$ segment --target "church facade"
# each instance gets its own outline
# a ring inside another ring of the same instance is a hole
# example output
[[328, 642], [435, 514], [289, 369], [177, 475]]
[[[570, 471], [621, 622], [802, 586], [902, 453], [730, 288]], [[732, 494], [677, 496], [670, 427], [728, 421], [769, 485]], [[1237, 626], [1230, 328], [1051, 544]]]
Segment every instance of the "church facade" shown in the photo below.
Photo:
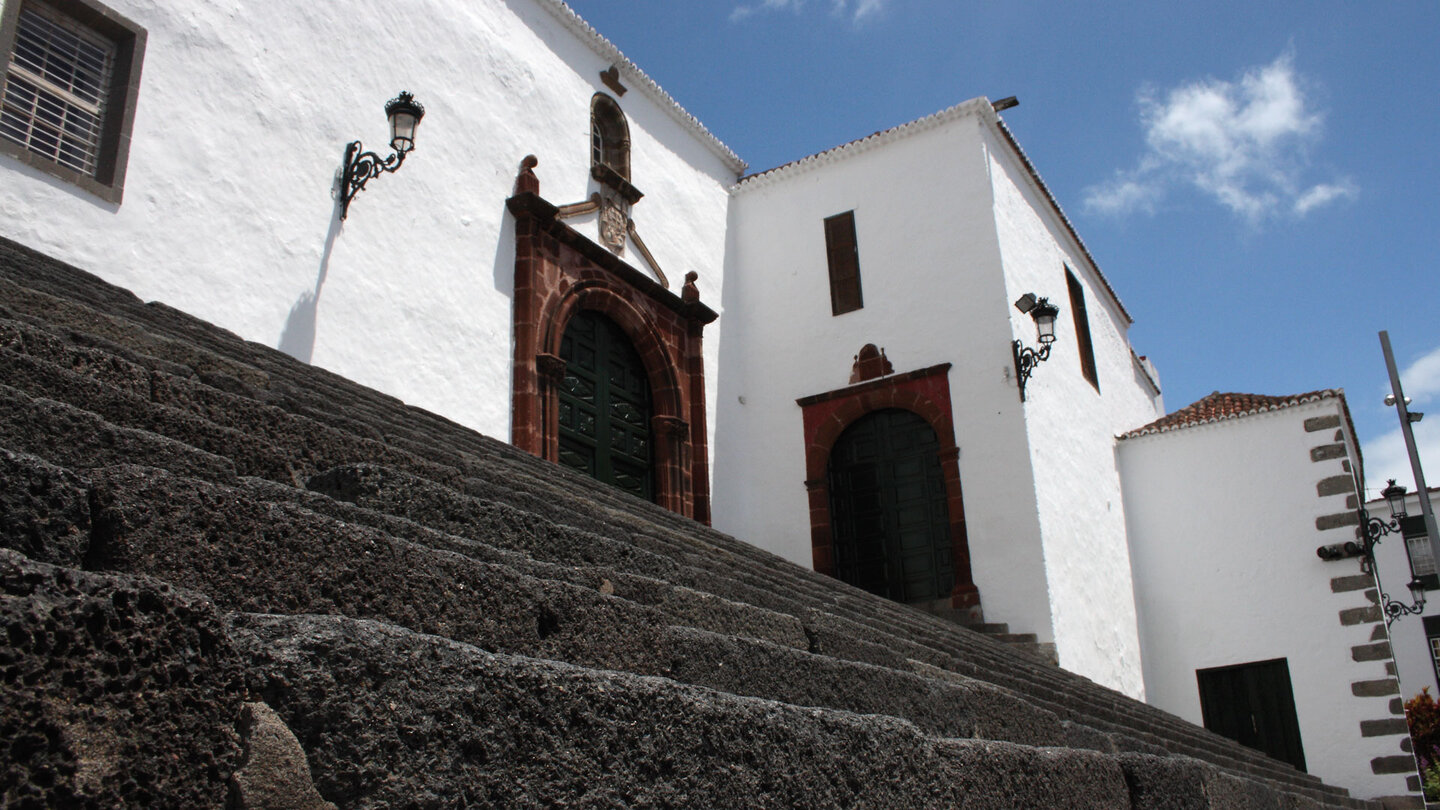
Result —
[[[1127, 500], [1115, 439], [1165, 414], [1156, 368], [1129, 345], [1131, 316], [992, 104], [984, 98], [758, 174], [560, 0], [417, 0], [400, 27], [382, 3], [165, 6], [118, 0], [4, 0], [0, 39], [7, 61], [4, 120], [0, 122], [0, 235], [328, 370], [597, 478], [799, 563], [896, 600], [1008, 625], [1052, 645], [1059, 665], [1137, 698], [1147, 694]], [[400, 90], [424, 107], [408, 151], [392, 154], [384, 106]], [[357, 192], [342, 162], [348, 152], [377, 165]]]

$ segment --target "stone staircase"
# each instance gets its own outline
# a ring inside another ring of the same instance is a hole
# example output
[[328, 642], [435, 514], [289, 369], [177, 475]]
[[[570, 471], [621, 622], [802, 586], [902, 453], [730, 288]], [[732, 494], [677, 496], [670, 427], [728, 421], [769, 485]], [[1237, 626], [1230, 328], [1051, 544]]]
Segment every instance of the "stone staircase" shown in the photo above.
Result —
[[0, 802], [9, 807], [267, 807], [365, 808], [574, 807], [1375, 808], [1318, 779], [1016, 650], [1002, 625], [972, 629], [882, 600], [390, 398], [117, 288], [9, 242], [0, 241], [0, 666], [6, 689], [0, 708]]
[[909, 605], [942, 620], [956, 624], [1027, 653], [1045, 663], [1058, 667], [1058, 653], [1053, 642], [1039, 642], [1036, 633], [1011, 633], [1009, 623], [985, 622], [977, 612], [979, 608], [955, 608], [948, 598], [926, 603]]

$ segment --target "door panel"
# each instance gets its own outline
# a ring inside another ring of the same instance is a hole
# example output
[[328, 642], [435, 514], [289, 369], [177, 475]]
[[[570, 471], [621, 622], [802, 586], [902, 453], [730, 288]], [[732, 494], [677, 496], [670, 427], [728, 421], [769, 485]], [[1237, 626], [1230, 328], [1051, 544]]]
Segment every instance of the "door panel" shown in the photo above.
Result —
[[1204, 726], [1210, 730], [1293, 765], [1303, 772], [1306, 768], [1287, 660], [1278, 659], [1267, 661], [1197, 671]]
[[837, 576], [850, 584], [901, 602], [931, 601], [949, 596], [954, 583], [954, 562], [949, 536], [949, 517], [937, 439], [933, 430], [920, 416], [897, 408], [870, 413], [845, 430], [832, 449], [829, 474], [832, 522]]
[[608, 318], [591, 311], [582, 311], [572, 318], [562, 339], [561, 356], [566, 362], [566, 373], [559, 394], [559, 462], [648, 500], [653, 500], [650, 423], [652, 414], [649, 385], [641, 359], [622, 330]]

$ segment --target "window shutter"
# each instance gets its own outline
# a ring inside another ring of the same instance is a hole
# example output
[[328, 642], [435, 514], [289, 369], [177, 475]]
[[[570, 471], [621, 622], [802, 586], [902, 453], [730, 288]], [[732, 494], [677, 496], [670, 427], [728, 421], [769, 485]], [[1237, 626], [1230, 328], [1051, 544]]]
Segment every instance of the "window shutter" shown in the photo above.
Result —
[[858, 258], [858, 250], [853, 210], [828, 218], [824, 220], [833, 315], [837, 315], [860, 309], [863, 305]]
[[1075, 323], [1080, 362], [1083, 376], [1099, 391], [1098, 377], [1083, 287], [1067, 267], [1066, 276], [1072, 315]]

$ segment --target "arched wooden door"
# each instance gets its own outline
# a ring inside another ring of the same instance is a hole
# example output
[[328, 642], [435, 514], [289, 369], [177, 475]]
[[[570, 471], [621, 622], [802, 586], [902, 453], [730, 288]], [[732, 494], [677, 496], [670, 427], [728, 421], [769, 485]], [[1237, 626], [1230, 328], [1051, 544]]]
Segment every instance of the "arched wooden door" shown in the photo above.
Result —
[[582, 310], [571, 319], [562, 338], [561, 356], [565, 363], [565, 376], [559, 392], [559, 462], [647, 500], [654, 500], [651, 423], [652, 414], [650, 386], [640, 357], [623, 331], [613, 321], [594, 311]]
[[870, 592], [903, 602], [925, 602], [949, 597], [954, 584], [954, 564], [945, 487], [936, 433], [923, 418], [907, 410], [888, 409], [866, 414], [843, 432], [832, 449], [828, 470], [836, 572], [837, 578]]

